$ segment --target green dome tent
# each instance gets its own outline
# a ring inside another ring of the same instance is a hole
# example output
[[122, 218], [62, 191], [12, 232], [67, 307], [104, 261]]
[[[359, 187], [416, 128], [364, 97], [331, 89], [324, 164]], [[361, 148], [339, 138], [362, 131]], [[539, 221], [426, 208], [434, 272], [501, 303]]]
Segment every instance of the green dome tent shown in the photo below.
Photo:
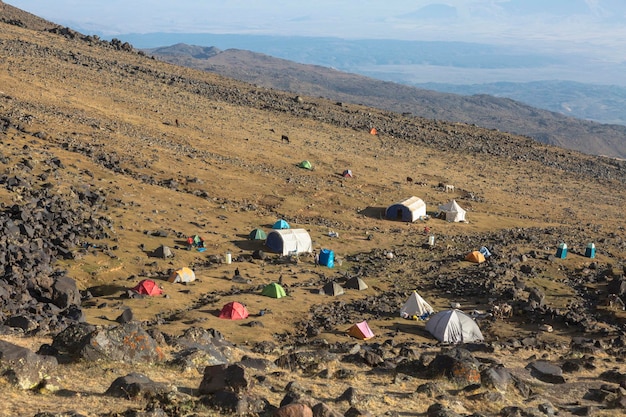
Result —
[[274, 298], [279, 298], [286, 297], [286, 293], [284, 289], [280, 284], [276, 283], [272, 283], [265, 286], [262, 291], [262, 295]]
[[304, 160], [298, 164], [298, 167], [310, 170], [312, 169], [312, 165], [311, 164], [308, 160]]
[[267, 236], [266, 232], [261, 229], [257, 228], [256, 228], [249, 233], [249, 239], [252, 240], [264, 240], [268, 237]]

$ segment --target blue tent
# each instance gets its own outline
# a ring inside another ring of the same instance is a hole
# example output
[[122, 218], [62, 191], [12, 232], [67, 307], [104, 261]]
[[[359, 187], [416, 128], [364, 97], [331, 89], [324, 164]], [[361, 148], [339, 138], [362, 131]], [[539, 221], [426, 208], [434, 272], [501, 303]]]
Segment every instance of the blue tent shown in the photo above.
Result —
[[334, 252], [331, 250], [327, 249], [323, 249], [320, 251], [319, 258], [319, 265], [326, 266], [330, 268], [334, 268]]
[[482, 246], [479, 250], [480, 254], [481, 252], [485, 258], [487, 258], [491, 256], [491, 254], [489, 250], [484, 246]]
[[277, 221], [276, 221], [272, 227], [272, 229], [289, 229], [290, 227], [290, 226], [285, 220], [281, 219]]

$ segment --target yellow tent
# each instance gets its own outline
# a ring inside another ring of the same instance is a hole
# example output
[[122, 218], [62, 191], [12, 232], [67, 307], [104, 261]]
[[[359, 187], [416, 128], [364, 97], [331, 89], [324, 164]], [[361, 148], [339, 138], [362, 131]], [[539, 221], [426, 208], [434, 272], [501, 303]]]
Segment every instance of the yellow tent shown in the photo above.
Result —
[[189, 267], [184, 267], [179, 269], [172, 272], [169, 277], [168, 281], [173, 283], [182, 282], [190, 282], [196, 280], [195, 274]]

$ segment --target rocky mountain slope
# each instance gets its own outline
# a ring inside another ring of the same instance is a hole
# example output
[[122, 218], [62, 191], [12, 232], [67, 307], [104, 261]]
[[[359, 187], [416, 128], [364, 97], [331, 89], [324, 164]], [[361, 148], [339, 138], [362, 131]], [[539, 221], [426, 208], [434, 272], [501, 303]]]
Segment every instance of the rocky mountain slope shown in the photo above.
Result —
[[[47, 23], [0, 2], [0, 44], [0, 265], [0, 386], [4, 394], [0, 414], [27, 416], [136, 416], [297, 415], [332, 416], [581, 415], [611, 416], [624, 410], [626, 377], [623, 369], [626, 313], [610, 296], [624, 297], [625, 232], [622, 220], [626, 170], [624, 162], [542, 144], [527, 138], [465, 124], [431, 120], [307, 95], [282, 92], [155, 60], [119, 41], [107, 42]], [[400, 318], [399, 309], [416, 288], [438, 312], [456, 306], [476, 319], [485, 340], [453, 346], [440, 343], [425, 328], [425, 321]], [[268, 230], [280, 218], [309, 232], [315, 249], [332, 248], [337, 256], [333, 269], [314, 264], [312, 255], [280, 256], [247, 236], [256, 226]], [[384, 219], [385, 207], [414, 195], [424, 199], [428, 216], [412, 223]], [[439, 206], [453, 198], [467, 210], [467, 223], [450, 223], [436, 217]], [[335, 296], [319, 293], [331, 281], [343, 286], [357, 276], [369, 287]], [[246, 305], [250, 317], [234, 321], [218, 318], [223, 305], [236, 301]], [[192, 267], [198, 279], [186, 284], [169, 282], [170, 272], [183, 266]], [[347, 334], [351, 325], [366, 320], [376, 336], [363, 341]], [[289, 296], [277, 300], [260, 294], [266, 284], [281, 282]], [[466, 254], [483, 246], [493, 253], [488, 262], [477, 264], [465, 261]], [[146, 278], [154, 281], [162, 293], [151, 297], [132, 290]], [[198, 234], [205, 239], [204, 249], [187, 248], [186, 238]], [[554, 257], [558, 243], [567, 242], [570, 254], [564, 259]], [[583, 256], [588, 242], [597, 244], [596, 258]], [[512, 315], [500, 315], [496, 306], [510, 305]], [[298, 167], [302, 160], [311, 161], [312, 171]], [[351, 168], [352, 179], [340, 175]], [[173, 256], [161, 255], [163, 245]]]
[[401, 113], [406, 113], [425, 118], [475, 124], [482, 127], [528, 136], [542, 142], [597, 155], [604, 155], [626, 159], [626, 127], [618, 125], [608, 125], [583, 120], [529, 106], [513, 100], [486, 95], [465, 96], [442, 93], [374, 79], [318, 66], [300, 64], [248, 51], [232, 49], [222, 51], [211, 48], [182, 44], [149, 49], [145, 52], [164, 61], [193, 68], [209, 71], [265, 87], [352, 103], [356, 103]]

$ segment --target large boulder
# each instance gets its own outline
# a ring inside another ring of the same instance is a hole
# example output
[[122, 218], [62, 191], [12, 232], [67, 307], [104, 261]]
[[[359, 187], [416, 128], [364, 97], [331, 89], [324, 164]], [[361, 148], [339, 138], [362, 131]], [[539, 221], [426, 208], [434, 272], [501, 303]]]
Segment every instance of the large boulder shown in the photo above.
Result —
[[509, 371], [505, 367], [501, 365], [496, 365], [486, 369], [481, 372], [481, 379], [482, 385], [486, 387], [493, 388], [504, 394], [513, 383], [513, 378]]
[[195, 369], [202, 373], [207, 366], [210, 366], [230, 363], [233, 356], [237, 349], [234, 345], [223, 338], [222, 334], [213, 329], [205, 329], [198, 327], [190, 327], [179, 337], [172, 341], [174, 345], [183, 349], [175, 353], [172, 360], [169, 363], [174, 366], [178, 367], [185, 371]]
[[72, 326], [54, 338], [52, 346], [61, 353], [66, 353], [74, 357], [89, 361], [107, 360], [141, 364], [162, 362], [165, 358], [164, 353], [153, 338], [136, 322], [132, 322], [116, 326], [108, 327], [81, 325]]
[[562, 369], [558, 366], [550, 363], [546, 361], [533, 361], [526, 366], [527, 369], [529, 369], [532, 376], [544, 382], [556, 384], [561, 384], [566, 382], [564, 378]]
[[0, 374], [10, 383], [22, 389], [45, 388], [51, 391], [59, 389], [56, 380], [51, 377], [51, 372], [57, 367], [58, 363], [55, 357], [39, 355], [26, 348], [4, 341], [0, 340]]
[[110, 396], [130, 399], [138, 397], [152, 397], [158, 395], [177, 391], [176, 387], [168, 384], [155, 382], [143, 374], [137, 373], [131, 373], [129, 374], [115, 379], [106, 391], [105, 394]]
[[231, 391], [219, 391], [203, 397], [202, 396], [201, 403], [218, 411], [220, 415], [253, 416], [260, 415], [265, 415], [275, 409], [266, 399], [259, 397], [249, 395], [245, 393], [238, 393]]
[[458, 347], [449, 350], [441, 352], [430, 362], [427, 368], [430, 375], [437, 376], [445, 376], [451, 381], [461, 386], [478, 385], [481, 383], [481, 375], [479, 369], [479, 363], [468, 350]]
[[58, 276], [55, 280], [52, 286], [52, 299], [54, 304], [59, 307], [64, 309], [73, 305], [78, 306], [81, 302], [81, 296], [75, 280], [66, 276]]
[[223, 364], [221, 365], [207, 366], [204, 371], [204, 375], [199, 387], [199, 394], [211, 394], [222, 391], [242, 392], [251, 386], [251, 378], [246, 368], [237, 364], [228, 366]]

